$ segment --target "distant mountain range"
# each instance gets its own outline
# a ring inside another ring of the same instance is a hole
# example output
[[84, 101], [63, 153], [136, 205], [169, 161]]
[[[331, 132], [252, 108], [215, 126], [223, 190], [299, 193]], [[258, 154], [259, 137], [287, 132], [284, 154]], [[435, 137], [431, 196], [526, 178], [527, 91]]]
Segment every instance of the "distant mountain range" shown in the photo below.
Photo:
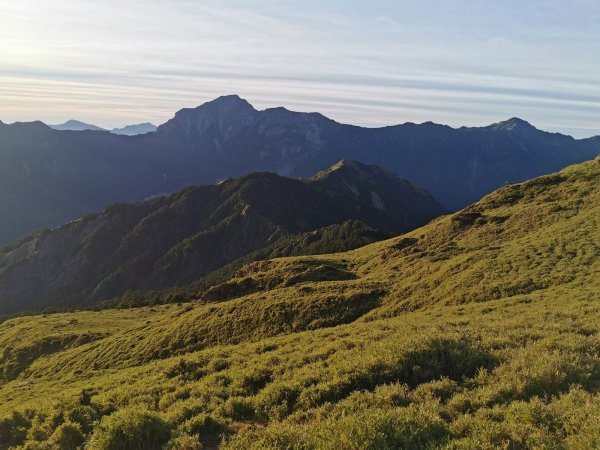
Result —
[[110, 131], [115, 134], [132, 136], [137, 135], [154, 132], [157, 128], [157, 126], [148, 122], [143, 123], [128, 125], [121, 128], [114, 128]]
[[[52, 231], [43, 231], [4, 249], [0, 254], [0, 314], [47, 307], [88, 305], [118, 296], [131, 289], [161, 289], [189, 283], [208, 273], [252, 252], [270, 246], [270, 255], [296, 252], [282, 248], [300, 239], [318, 253], [318, 247], [302, 233], [316, 234], [323, 227], [338, 225], [337, 229], [329, 229], [326, 233], [336, 235], [336, 242], [345, 233], [345, 245], [331, 248], [321, 246], [321, 250], [346, 250], [374, 241], [366, 238], [379, 231], [379, 238], [415, 229], [445, 212], [444, 208], [426, 192], [409, 182], [384, 169], [352, 161], [343, 161], [307, 180], [294, 180], [270, 173], [257, 173], [207, 186], [191, 187], [172, 195], [134, 204], [118, 204]], [[348, 220], [361, 221], [348, 225]]]
[[148, 133], [156, 131], [157, 126], [147, 122], [138, 124], [127, 125], [121, 128], [114, 128], [111, 130], [107, 130], [103, 128], [72, 119], [62, 124], [54, 125], [50, 125], [51, 128], [61, 131], [84, 131], [88, 130], [95, 131], [108, 131], [114, 134], [125, 135], [131, 136]]
[[290, 177], [306, 177], [343, 159], [351, 159], [384, 167], [426, 189], [448, 209], [455, 210], [473, 202], [507, 182], [517, 182], [559, 170], [571, 164], [591, 159], [600, 153], [600, 138], [576, 140], [568, 136], [542, 131], [517, 118], [485, 127], [456, 129], [432, 123], [399, 125], [374, 129], [341, 124], [316, 113], [299, 113], [277, 108], [258, 111], [238, 96], [224, 96], [193, 109], [183, 109], [153, 133], [128, 137], [97, 131], [76, 133], [54, 130], [40, 122], [0, 124], [0, 209], [4, 212], [0, 224], [0, 244], [9, 242], [40, 228], [55, 227], [118, 201], [135, 201], [175, 191], [189, 185], [210, 183], [259, 171], [269, 171]]

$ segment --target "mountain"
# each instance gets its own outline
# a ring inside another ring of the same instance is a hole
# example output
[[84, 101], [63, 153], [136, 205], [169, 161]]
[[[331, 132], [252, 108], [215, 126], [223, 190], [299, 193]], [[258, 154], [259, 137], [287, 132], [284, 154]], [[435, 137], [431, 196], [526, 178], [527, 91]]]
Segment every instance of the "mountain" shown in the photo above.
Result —
[[540, 131], [525, 121], [515, 118], [482, 128], [453, 128], [428, 122], [420, 125], [410, 124], [371, 129], [340, 124], [317, 113], [295, 113], [279, 107], [258, 112], [246, 101], [236, 96], [226, 96], [193, 109], [181, 110], [169, 121], [158, 128], [157, 138], [201, 155], [214, 167], [227, 163], [230, 170], [240, 174], [249, 163], [254, 170], [272, 170], [288, 176], [305, 176], [344, 158], [375, 164], [387, 168], [427, 189], [449, 209], [455, 210], [475, 201], [507, 182], [516, 182], [561, 169], [567, 165], [594, 158], [600, 151], [597, 140], [587, 139], [578, 141], [568, 136]]
[[106, 131], [102, 128], [98, 127], [94, 125], [88, 124], [77, 120], [71, 119], [62, 124], [50, 125], [50, 127], [56, 130], [63, 131], [83, 131], [87, 130], [98, 131]]
[[156, 131], [157, 126], [147, 122], [145, 123], [127, 125], [121, 128], [114, 128], [110, 131], [115, 134], [132, 136], [137, 135], [144, 134]]
[[[270, 173], [256, 173], [237, 179], [227, 179], [217, 185], [191, 187], [171, 195], [135, 204], [116, 204], [97, 214], [90, 215], [51, 231], [41, 231], [0, 251], [0, 314], [49, 307], [81, 306], [116, 297], [128, 290], [160, 289], [187, 284], [237, 259], [297, 234], [310, 232], [353, 219], [389, 235], [412, 230], [445, 212], [442, 206], [426, 192], [409, 182], [384, 169], [352, 161], [343, 161], [307, 180], [294, 180]], [[356, 236], [364, 236], [362, 229]]]
[[517, 118], [486, 127], [456, 129], [431, 123], [401, 125], [372, 129], [340, 124], [317, 113], [299, 113], [280, 108], [258, 111], [238, 96], [224, 96], [196, 108], [179, 110], [175, 116], [152, 133], [130, 137], [98, 132], [67, 133], [51, 129], [40, 123], [0, 125], [0, 207], [5, 213], [0, 223], [0, 243], [10, 242], [40, 228], [54, 227], [116, 202], [135, 201], [175, 191], [189, 185], [212, 183], [225, 178], [242, 176], [251, 172], [269, 171], [292, 177], [308, 177], [344, 158], [384, 167], [426, 189], [449, 210], [461, 208], [508, 182], [518, 182], [564, 168], [568, 165], [594, 158], [600, 152], [600, 139], [576, 140], [568, 136], [542, 131]]
[[0, 324], [0, 426], [0, 447], [52, 448], [83, 445], [93, 448], [165, 448], [225, 448], [598, 448], [600, 409], [600, 221], [600, 162], [599, 158], [534, 180], [505, 186], [459, 212], [435, 220], [407, 234], [344, 253], [255, 261], [237, 271], [235, 276], [210, 290], [213, 300], [119, 310], [87, 311], [19, 317]]
[[148, 122], [144, 123], [127, 125], [120, 128], [114, 128], [111, 130], [107, 130], [103, 128], [72, 119], [62, 124], [54, 125], [50, 125], [50, 128], [61, 131], [84, 131], [88, 130], [97, 131], [109, 131], [114, 134], [131, 136], [154, 132], [157, 128], [156, 126]]

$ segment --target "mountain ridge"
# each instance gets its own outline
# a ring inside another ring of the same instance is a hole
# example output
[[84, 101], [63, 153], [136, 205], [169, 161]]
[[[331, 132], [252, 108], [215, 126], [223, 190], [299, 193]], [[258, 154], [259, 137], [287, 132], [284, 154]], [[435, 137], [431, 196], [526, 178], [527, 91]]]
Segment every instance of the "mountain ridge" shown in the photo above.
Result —
[[[115, 204], [100, 212], [82, 218], [53, 230], [44, 230], [0, 250], [0, 312], [10, 312], [48, 307], [85, 306], [120, 296], [127, 290], [165, 289], [189, 283], [242, 257], [300, 233], [315, 232], [319, 229], [351, 220], [361, 221], [368, 227], [389, 235], [411, 230], [446, 212], [442, 206], [426, 192], [386, 170], [352, 161], [352, 171], [339, 178], [338, 170], [315, 179], [295, 180], [267, 172], [250, 174], [240, 178], [227, 180], [217, 185], [193, 186], [173, 194], [134, 204]], [[357, 240], [363, 231], [358, 229]]]
[[122, 127], [117, 127], [110, 130], [110, 132], [114, 134], [131, 136], [149, 133], [156, 132], [157, 126], [149, 122], [142, 122], [144, 123], [130, 124], [126, 125]]
[[[515, 116], [508, 119], [482, 126], [466, 126], [454, 127], [441, 123], [430, 121], [418, 123], [409, 121], [401, 123], [371, 127], [336, 121], [318, 112], [304, 112], [291, 110], [283, 106], [269, 107], [259, 111], [250, 103], [236, 94], [228, 94], [216, 98], [194, 107], [188, 107], [179, 109], [172, 118], [155, 127], [158, 129], [168, 124], [179, 116], [203, 112], [212, 105], [216, 105], [221, 108], [227, 105], [246, 105], [245, 111], [260, 113], [271, 113], [282, 112], [291, 114], [318, 117], [335, 124], [368, 130], [379, 130], [398, 127], [407, 127], [432, 126], [455, 130], [464, 129], [468, 130], [491, 129], [507, 130], [520, 126], [545, 133], [568, 137], [580, 141], [600, 139], [600, 135], [577, 139], [570, 135], [559, 132], [548, 132], [536, 127], [526, 120]], [[154, 125], [148, 122], [128, 125], [110, 130], [74, 119], [70, 119], [62, 124], [46, 126], [63, 132], [58, 127], [70, 124], [89, 126], [91, 130], [102, 131], [109, 131], [122, 129], [128, 126], [147, 125]], [[34, 121], [25, 121], [13, 122], [13, 124], [31, 124], [39, 122], [46, 124], [40, 120]], [[5, 122], [0, 120], [1, 125], [13, 125]]]
[[[60, 132], [32, 124], [0, 125], [0, 208], [7, 213], [0, 223], [0, 244], [12, 241], [40, 228], [53, 227], [116, 202], [131, 202], [178, 190], [188, 185], [213, 183], [224, 178], [237, 177], [253, 172], [269, 171], [294, 178], [310, 176], [345, 158], [384, 167], [426, 189], [450, 210], [457, 210], [508, 182], [518, 182], [561, 169], [567, 165], [591, 159], [600, 152], [600, 139], [576, 140], [567, 136], [533, 129], [523, 133], [496, 127], [456, 128], [428, 123], [399, 125], [373, 129], [340, 124], [317, 113], [298, 113], [279, 108], [272, 108], [260, 111], [238, 97], [227, 96], [197, 107], [182, 110], [153, 133], [129, 137], [89, 131], [77, 133]], [[38, 210], [35, 215], [24, 204]]]
[[104, 131], [119, 135], [123, 135], [132, 136], [156, 131], [157, 127], [151, 123], [147, 122], [136, 124], [131, 124], [121, 127], [117, 127], [110, 129], [103, 128], [74, 119], [71, 119], [61, 124], [47, 125], [51, 128], [60, 131]]

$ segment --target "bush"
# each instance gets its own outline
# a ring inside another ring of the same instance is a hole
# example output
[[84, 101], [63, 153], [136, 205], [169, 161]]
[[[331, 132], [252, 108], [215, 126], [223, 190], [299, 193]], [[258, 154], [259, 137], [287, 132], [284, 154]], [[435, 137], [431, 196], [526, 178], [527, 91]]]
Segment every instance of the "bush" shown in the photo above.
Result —
[[220, 422], [216, 420], [211, 416], [205, 413], [202, 413], [191, 418], [182, 425], [182, 430], [186, 433], [199, 436], [203, 439], [206, 437], [216, 437], [225, 431], [226, 427]]
[[85, 439], [82, 433], [79, 425], [70, 422], [66, 422], [58, 426], [48, 441], [53, 448], [59, 448], [63, 450], [75, 450], [84, 443]]
[[117, 411], [109, 416], [104, 417], [94, 432], [89, 449], [116, 450], [160, 450], [169, 439], [170, 433], [168, 425], [159, 416], [152, 412], [129, 408]]
[[369, 409], [353, 415], [334, 417], [303, 426], [282, 422], [262, 430], [256, 430], [238, 434], [225, 444], [226, 449], [275, 449], [279, 448], [298, 449], [403, 449], [424, 449], [437, 447], [446, 440], [448, 435], [442, 420], [433, 413], [422, 411], [416, 408], [397, 408], [395, 409]]
[[31, 421], [23, 414], [15, 411], [11, 415], [0, 420], [0, 448], [13, 446], [22, 443], [26, 436], [28, 427], [31, 425]]
[[201, 450], [203, 447], [198, 437], [184, 433], [176, 436], [169, 441], [165, 447], [166, 450]]
[[444, 377], [455, 381], [474, 376], [478, 370], [485, 368], [493, 368], [498, 364], [498, 360], [488, 352], [466, 339], [454, 339], [435, 337], [427, 340], [422, 348], [407, 352], [402, 364], [398, 367], [399, 379], [411, 386], [415, 387], [420, 384]]
[[93, 430], [93, 423], [98, 420], [101, 415], [97, 408], [87, 405], [69, 405], [63, 412], [62, 416], [65, 422], [70, 422], [79, 426], [83, 434], [90, 434]]
[[252, 404], [247, 398], [238, 396], [239, 397], [232, 397], [226, 400], [224, 404], [216, 410], [223, 416], [236, 420], [243, 420], [250, 417], [254, 416], [254, 409]]

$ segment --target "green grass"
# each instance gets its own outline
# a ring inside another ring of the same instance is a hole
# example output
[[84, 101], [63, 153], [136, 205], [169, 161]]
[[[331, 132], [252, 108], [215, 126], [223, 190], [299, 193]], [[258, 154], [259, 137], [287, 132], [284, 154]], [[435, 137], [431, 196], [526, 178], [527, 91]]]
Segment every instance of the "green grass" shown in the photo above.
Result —
[[600, 444], [600, 162], [595, 160], [527, 183], [507, 186], [460, 213], [442, 218], [412, 233], [345, 253], [285, 258], [245, 266], [231, 279], [207, 292], [216, 303], [192, 302], [187, 304], [24, 317], [0, 323], [0, 344], [9, 349], [0, 360], [5, 375], [0, 385], [0, 447], [48, 448], [57, 445], [77, 447], [84, 441], [93, 448], [119, 448], [116, 443], [128, 442], [129, 449], [141, 444], [134, 439], [144, 435], [154, 448], [287, 448], [291, 449], [382, 448], [595, 448]]

